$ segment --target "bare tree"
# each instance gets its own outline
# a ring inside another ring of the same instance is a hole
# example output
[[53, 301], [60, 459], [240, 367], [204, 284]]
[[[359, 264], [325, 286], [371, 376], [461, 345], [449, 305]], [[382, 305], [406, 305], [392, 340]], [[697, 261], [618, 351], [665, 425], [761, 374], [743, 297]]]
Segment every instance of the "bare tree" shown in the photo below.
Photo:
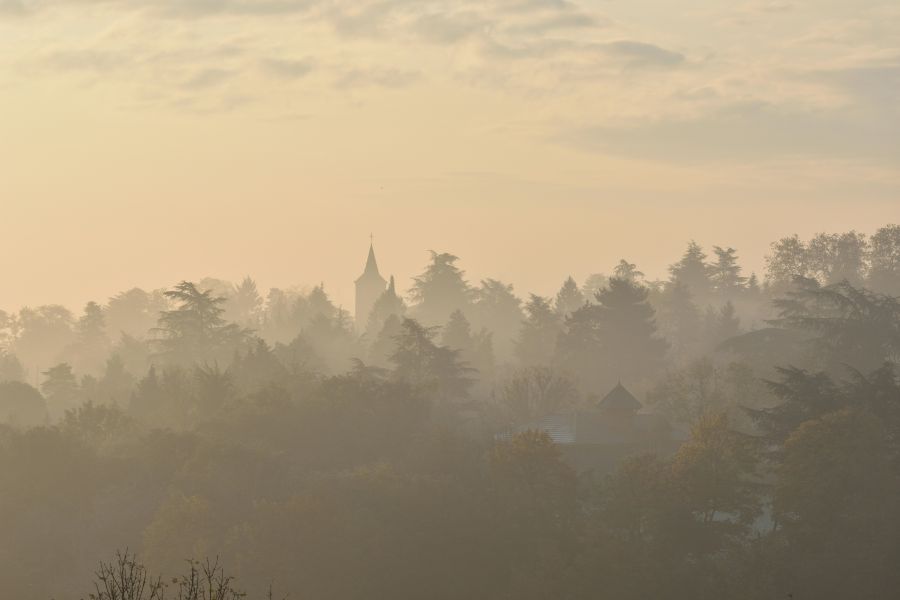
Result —
[[[117, 552], [115, 562], [106, 563], [102, 562], [95, 576], [94, 586], [95, 592], [89, 595], [89, 600], [166, 600], [167, 586], [160, 577], [153, 577], [143, 564], [138, 561], [136, 555], [126, 552]], [[176, 591], [175, 600], [240, 600], [247, 598], [247, 594], [234, 587], [234, 577], [226, 574], [217, 557], [215, 560], [206, 559], [202, 562], [191, 559], [187, 561], [190, 567], [188, 573], [170, 580]], [[270, 600], [274, 598], [273, 591], [270, 585], [266, 598]]]
[[177, 580], [178, 589], [177, 600], [239, 600], [246, 598], [246, 594], [233, 588], [234, 578], [225, 574], [224, 569], [220, 566], [218, 557], [213, 561], [207, 558], [204, 562], [189, 560], [190, 572]]
[[88, 596], [92, 600], [163, 600], [165, 596], [165, 587], [159, 577], [154, 578], [147, 570], [144, 565], [137, 561], [136, 555], [132, 554], [126, 549], [124, 553], [118, 552], [114, 562], [107, 563], [101, 562], [98, 570], [95, 574], [94, 587], [96, 591]]

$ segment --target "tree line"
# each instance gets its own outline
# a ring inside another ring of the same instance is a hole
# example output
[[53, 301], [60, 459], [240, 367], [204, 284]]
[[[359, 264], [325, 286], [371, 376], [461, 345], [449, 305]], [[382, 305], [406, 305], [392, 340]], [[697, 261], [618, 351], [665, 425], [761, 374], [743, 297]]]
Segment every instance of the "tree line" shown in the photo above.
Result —
[[[715, 260], [691, 243], [666, 282], [647, 282], [634, 265], [622, 260], [609, 276], [593, 276], [581, 287], [569, 277], [554, 298], [517, 299], [510, 284], [488, 279], [472, 286], [451, 254], [435, 253], [405, 299], [392, 282], [359, 330], [319, 285], [307, 292], [273, 290], [263, 302], [253, 283], [183, 282], [161, 292], [130, 291], [89, 307], [77, 321], [57, 306], [5, 314], [0, 406], [6, 425], [0, 425], [0, 592], [18, 598], [151, 597], [152, 582], [173, 582], [153, 593], [179, 594], [198, 575], [225, 576], [218, 565], [228, 566], [227, 589], [265, 596], [271, 588], [292, 597], [359, 598], [884, 598], [893, 595], [900, 549], [900, 300], [890, 286], [900, 279], [900, 264], [884, 257], [893, 230], [895, 258], [900, 255], [900, 230], [891, 225], [870, 238], [839, 234], [828, 271], [812, 266], [825, 241], [800, 242], [805, 268], [780, 276], [784, 241], [774, 243], [765, 282], [742, 276], [734, 250], [715, 248]], [[646, 406], [687, 433], [673, 454], [635, 453], [608, 471], [577, 471], [547, 434], [531, 426], [553, 412], [591, 406], [620, 379]], [[48, 359], [39, 390], [28, 384], [18, 356], [49, 358], [51, 348], [63, 362]], [[143, 596], [116, 596], [125, 570], [145, 582]], [[858, 241], [864, 240], [859, 280], [844, 270]]]

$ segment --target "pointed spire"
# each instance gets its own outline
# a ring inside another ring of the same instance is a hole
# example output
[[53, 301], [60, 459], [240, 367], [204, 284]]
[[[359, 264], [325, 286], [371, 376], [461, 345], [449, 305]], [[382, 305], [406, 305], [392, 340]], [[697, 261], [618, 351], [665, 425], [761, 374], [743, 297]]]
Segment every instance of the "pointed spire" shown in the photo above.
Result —
[[373, 241], [371, 238], [369, 251], [364, 271], [355, 281], [356, 292], [355, 307], [354, 313], [357, 333], [362, 333], [365, 329], [372, 311], [380, 298], [385, 294], [387, 283], [379, 272], [375, 255]]
[[368, 273], [373, 272], [378, 275], [378, 270], [377, 263], [374, 251], [374, 247], [372, 243], [370, 243], [370, 247], [366, 265], [364, 273]]
[[385, 281], [379, 272], [374, 250], [374, 246], [370, 241], [370, 247], [364, 271], [362, 275], [357, 279], [357, 283], [370, 280], [374, 282], [378, 282], [383, 290], [386, 284]]
[[388, 289], [387, 292], [393, 296], [396, 296], [395, 285], [395, 280], [393, 275], [390, 276], [390, 277]]

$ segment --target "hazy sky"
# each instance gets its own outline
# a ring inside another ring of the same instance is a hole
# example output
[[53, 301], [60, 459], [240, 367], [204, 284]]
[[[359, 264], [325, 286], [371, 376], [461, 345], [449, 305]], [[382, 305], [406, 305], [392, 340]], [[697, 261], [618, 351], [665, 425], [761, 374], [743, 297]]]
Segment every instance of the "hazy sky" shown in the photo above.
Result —
[[900, 2], [864, 0], [764, 1], [556, 0], [0, 0], [0, 308], [56, 302], [77, 305], [137, 285], [149, 288], [207, 275], [233, 279], [252, 273], [262, 288], [323, 281], [338, 300], [351, 307], [352, 281], [363, 268], [369, 233], [374, 232], [383, 273], [395, 273], [403, 289], [427, 259], [426, 249], [453, 251], [474, 279], [490, 275], [514, 282], [519, 292], [554, 292], [565, 275], [607, 271], [623, 256], [651, 275], [661, 275], [692, 237], [704, 245], [735, 245], [749, 268], [760, 269], [768, 242], [786, 234], [855, 229], [869, 233], [882, 224], [900, 221]]

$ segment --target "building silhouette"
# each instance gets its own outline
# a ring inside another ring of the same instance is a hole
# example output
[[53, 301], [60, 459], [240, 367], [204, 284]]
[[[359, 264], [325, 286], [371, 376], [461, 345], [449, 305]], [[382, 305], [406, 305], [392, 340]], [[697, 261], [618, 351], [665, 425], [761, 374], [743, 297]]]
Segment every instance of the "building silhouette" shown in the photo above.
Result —
[[385, 291], [387, 287], [387, 282], [380, 274], [378, 268], [373, 245], [370, 242], [370, 248], [364, 271], [360, 277], [355, 280], [355, 326], [358, 333], [364, 332], [372, 309], [377, 301]]
[[[650, 453], [665, 456], [673, 454], [687, 438], [687, 433], [672, 426], [664, 416], [651, 412], [644, 412], [642, 405], [620, 382], [604, 397], [598, 401], [595, 397], [585, 406], [560, 410], [519, 427], [515, 431], [537, 430], [545, 432], [558, 446], [564, 459], [579, 472], [591, 471], [599, 475], [610, 473], [628, 456]], [[507, 433], [498, 437], [505, 440], [511, 433]]]

